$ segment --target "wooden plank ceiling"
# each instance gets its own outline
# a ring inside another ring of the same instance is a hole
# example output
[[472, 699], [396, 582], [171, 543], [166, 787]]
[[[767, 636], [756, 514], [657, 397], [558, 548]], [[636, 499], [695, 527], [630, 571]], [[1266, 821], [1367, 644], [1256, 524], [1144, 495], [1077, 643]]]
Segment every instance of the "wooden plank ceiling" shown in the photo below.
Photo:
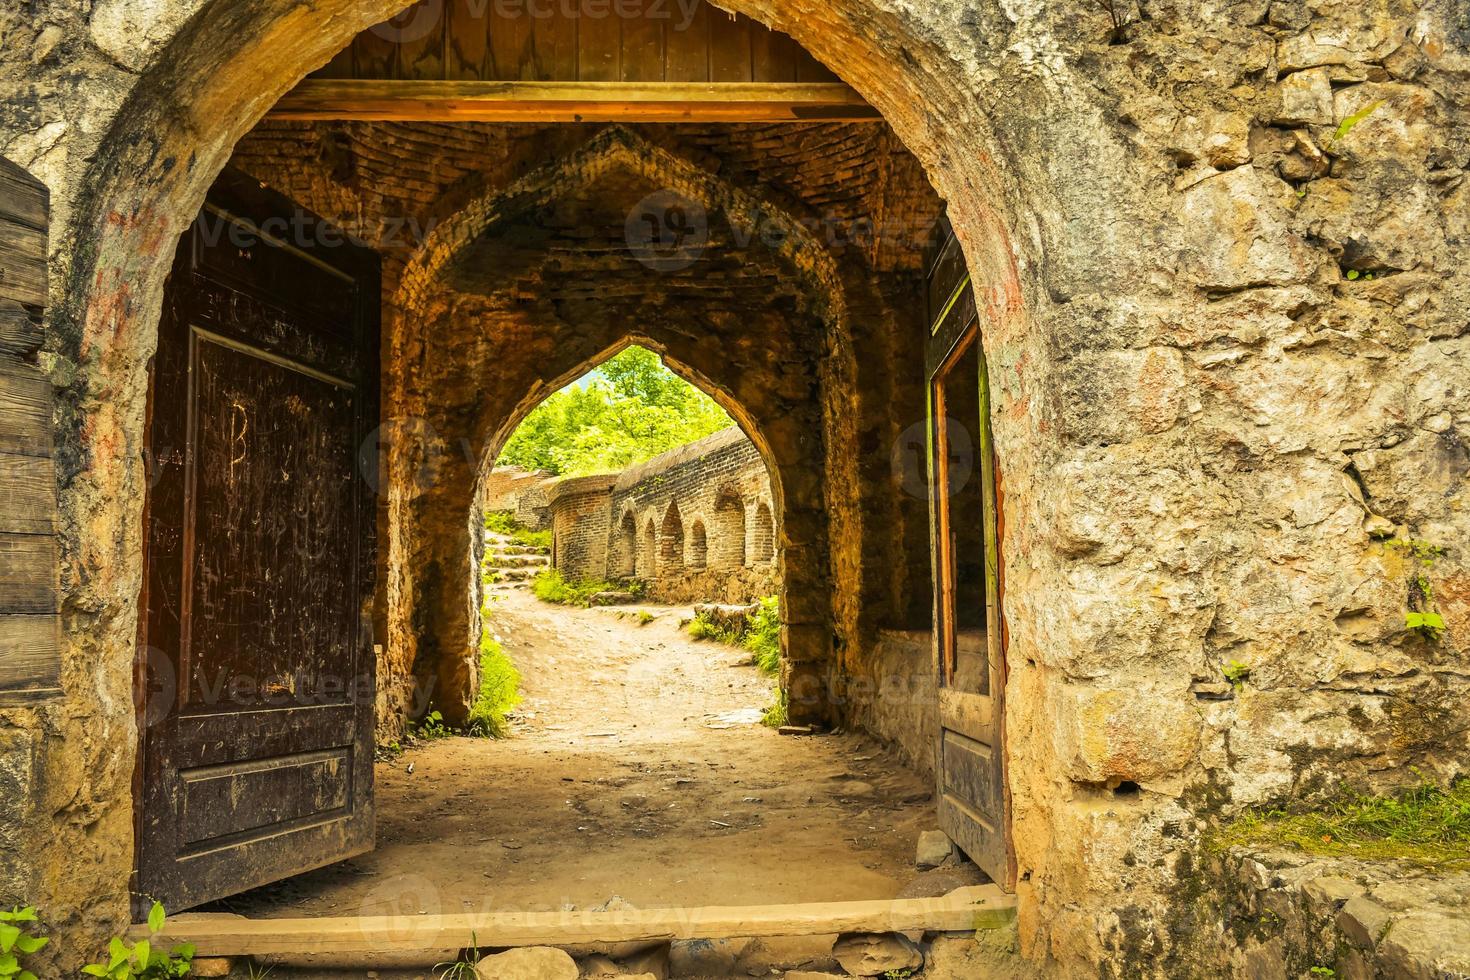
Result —
[[390, 21], [362, 33], [330, 63], [282, 99], [272, 118], [302, 120], [344, 119], [410, 121], [555, 122], [562, 121], [687, 122], [876, 121], [881, 117], [854, 91], [787, 36], [740, 15], [731, 15], [701, 0], [525, 0], [426, 0]]

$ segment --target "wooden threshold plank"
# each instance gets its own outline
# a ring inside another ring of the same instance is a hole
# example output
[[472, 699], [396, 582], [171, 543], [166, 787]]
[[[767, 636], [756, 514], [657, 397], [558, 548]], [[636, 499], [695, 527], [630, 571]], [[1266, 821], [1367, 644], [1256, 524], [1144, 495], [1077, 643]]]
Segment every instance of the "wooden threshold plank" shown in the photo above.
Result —
[[752, 122], [815, 121], [874, 122], [882, 118], [856, 91], [841, 83], [534, 82], [479, 80], [441, 81], [351, 80], [308, 78], [279, 101], [271, 113], [271, 118], [300, 121], [340, 120], [446, 122], [615, 121], [642, 122]]
[[[199, 956], [342, 954], [355, 955], [471, 947], [498, 948], [698, 939], [824, 935], [852, 932], [970, 931], [1001, 926], [1014, 915], [1016, 899], [993, 884], [960, 889], [941, 898], [742, 907], [712, 907], [603, 911], [504, 911], [464, 914], [343, 917], [254, 920], [231, 916], [186, 913], [168, 918], [161, 943], [194, 943]], [[146, 926], [132, 929], [133, 938], [147, 937]]]

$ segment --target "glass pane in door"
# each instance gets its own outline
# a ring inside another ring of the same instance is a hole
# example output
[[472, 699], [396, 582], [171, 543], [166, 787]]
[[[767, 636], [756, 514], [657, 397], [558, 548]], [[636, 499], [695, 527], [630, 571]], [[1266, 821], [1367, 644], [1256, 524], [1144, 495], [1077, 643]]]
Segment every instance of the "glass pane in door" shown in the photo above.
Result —
[[981, 363], [977, 333], [971, 332], [935, 375], [932, 390], [935, 425], [934, 452], [935, 495], [939, 537], [940, 602], [939, 623], [943, 668], [943, 684], [964, 693], [989, 695], [990, 683], [986, 629], [985, 476], [988, 470], [982, 464], [982, 452], [988, 442], [982, 438]]

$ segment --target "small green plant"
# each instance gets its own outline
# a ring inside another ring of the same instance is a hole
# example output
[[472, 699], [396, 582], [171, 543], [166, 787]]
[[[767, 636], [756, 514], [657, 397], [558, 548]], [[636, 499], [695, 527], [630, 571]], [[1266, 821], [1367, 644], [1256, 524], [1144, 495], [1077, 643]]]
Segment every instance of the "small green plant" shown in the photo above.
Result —
[[690, 636], [696, 640], [710, 640], [738, 645], [742, 636], [717, 624], [705, 613], [698, 613], [690, 622], [686, 628]]
[[627, 591], [637, 594], [639, 589], [623, 587], [617, 583], [596, 579], [569, 580], [557, 569], [548, 569], [537, 574], [532, 581], [532, 589], [537, 598], [547, 603], [585, 607], [589, 606], [592, 596], [602, 592]]
[[23, 958], [36, 953], [49, 943], [49, 939], [35, 934], [39, 927], [36, 908], [27, 906], [13, 908], [8, 911], [0, 911], [0, 978], [7, 980], [37, 980], [36, 975], [24, 966]]
[[414, 737], [422, 740], [431, 741], [450, 737], [455, 733], [445, 722], [441, 713], [436, 710], [428, 713], [421, 721], [413, 733]]
[[786, 691], [777, 687], [774, 693], [776, 700], [765, 712], [762, 718], [762, 724], [768, 728], [778, 729], [788, 724], [789, 720], [789, 699]]
[[468, 717], [466, 728], [469, 733], [483, 737], [500, 738], [505, 732], [507, 714], [521, 702], [520, 688], [521, 676], [500, 643], [493, 637], [487, 624], [482, 634], [479, 652], [480, 681], [477, 697]]
[[189, 976], [195, 948], [192, 944], [176, 945], [166, 952], [154, 944], [158, 934], [162, 932], [166, 919], [163, 905], [154, 901], [147, 920], [150, 937], [130, 945], [120, 938], [114, 937], [109, 944], [108, 957], [105, 961], [84, 966], [82, 970], [84, 975], [113, 980], [168, 980]]
[[759, 601], [757, 610], [750, 618], [741, 644], [752, 653], [755, 664], [767, 675], [779, 674], [781, 651], [781, 630], [779, 596], [768, 596]]
[[1386, 547], [1404, 552], [1419, 566], [1410, 582], [1408, 603], [1409, 608], [1405, 610], [1405, 628], [1422, 636], [1428, 641], [1438, 643], [1442, 638], [1447, 625], [1437, 607], [1433, 585], [1429, 572], [1444, 553], [1444, 549], [1427, 541], [1419, 539], [1393, 539], [1386, 542]]
[[437, 980], [476, 980], [479, 976], [478, 968], [481, 958], [477, 942], [477, 937], [472, 931], [471, 946], [463, 952], [459, 960], [438, 963], [432, 968], [438, 972]]
[[656, 618], [653, 614], [646, 610], [640, 610], [637, 615], [637, 621], [640, 626], [645, 626], [653, 622]]
[[267, 980], [273, 973], [274, 967], [269, 966], [261, 967], [252, 962], [247, 965], [248, 980]]
[[1355, 127], [1375, 111], [1384, 103], [1381, 99], [1373, 102], [1357, 112], [1350, 115], [1341, 121], [1334, 134], [1333, 141], [1339, 141], [1346, 137]]
[[887, 980], [907, 980], [915, 976], [913, 969], [909, 968], [887, 970], [882, 976]]
[[1236, 660], [1232, 660], [1221, 669], [1226, 680], [1237, 690], [1243, 688], [1245, 682], [1251, 675], [1251, 667], [1247, 664]]
[[1310, 974], [1315, 977], [1323, 977], [1332, 978], [1337, 976], [1335, 969], [1325, 966], [1317, 965], [1310, 968]]

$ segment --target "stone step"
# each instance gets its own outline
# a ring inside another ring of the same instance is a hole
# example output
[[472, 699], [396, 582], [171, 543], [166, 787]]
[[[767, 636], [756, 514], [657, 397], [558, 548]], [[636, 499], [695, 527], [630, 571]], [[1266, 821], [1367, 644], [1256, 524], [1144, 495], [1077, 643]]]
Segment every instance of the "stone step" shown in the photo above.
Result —
[[486, 559], [486, 564], [491, 567], [505, 568], [534, 567], [539, 568], [549, 565], [549, 558], [543, 555], [514, 555], [492, 554]]

